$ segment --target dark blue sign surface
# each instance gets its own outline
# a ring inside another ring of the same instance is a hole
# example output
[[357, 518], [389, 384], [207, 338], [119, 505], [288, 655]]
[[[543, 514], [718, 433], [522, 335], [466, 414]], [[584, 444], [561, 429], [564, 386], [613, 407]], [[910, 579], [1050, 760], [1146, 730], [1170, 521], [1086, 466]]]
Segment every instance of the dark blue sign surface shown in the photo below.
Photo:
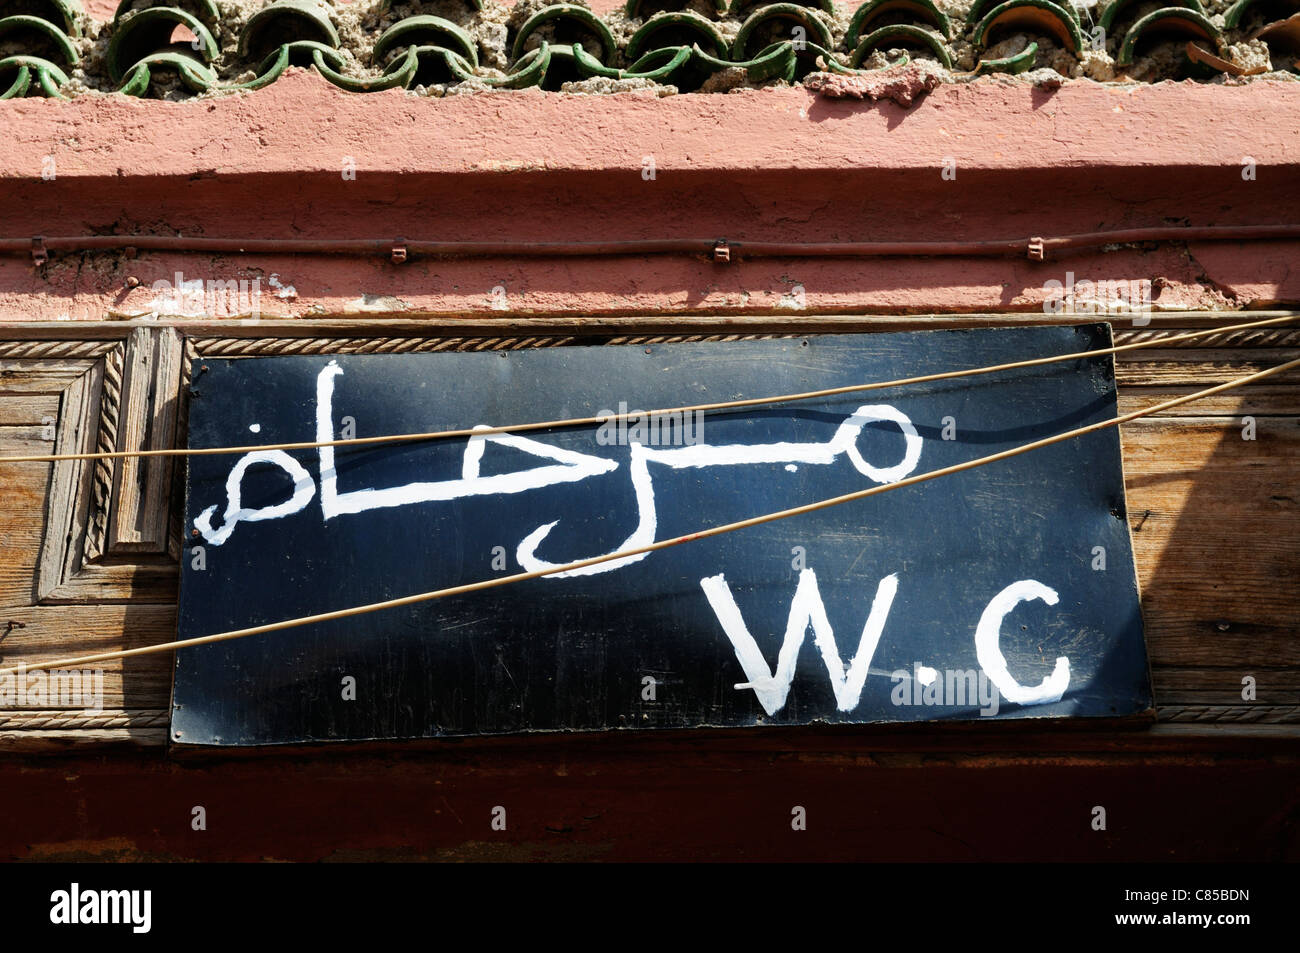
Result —
[[[553, 730], [1132, 715], [1150, 708], [1150, 687], [1122, 482], [1119, 435], [1113, 428], [972, 470], [774, 523], [488, 590], [178, 652], [171, 737], [178, 743], [243, 744], [426, 737]], [[1112, 358], [1105, 356], [963, 379], [750, 408], [472, 438], [189, 458], [179, 636], [185, 639], [578, 561], [969, 461], [1116, 415]], [[205, 360], [194, 368], [190, 447], [288, 443], [593, 416], [838, 387], [1109, 346], [1107, 325], [808, 337], [804, 339], [429, 354]]]

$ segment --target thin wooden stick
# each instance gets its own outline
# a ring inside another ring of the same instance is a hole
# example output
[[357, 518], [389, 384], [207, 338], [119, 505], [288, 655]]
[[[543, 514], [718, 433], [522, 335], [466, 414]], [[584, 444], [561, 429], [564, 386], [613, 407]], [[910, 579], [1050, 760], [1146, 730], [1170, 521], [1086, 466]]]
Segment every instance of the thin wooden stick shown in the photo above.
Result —
[[[243, 638], [316, 623], [336, 620], [516, 583], [654, 551], [824, 509], [973, 469], [1125, 423], [1260, 380], [1300, 366], [1300, 358], [1216, 386], [1109, 419], [973, 460], [827, 499], [726, 524], [638, 547], [555, 566], [318, 614], [198, 637], [130, 649], [62, 659], [26, 666], [24, 670], [65, 668], [116, 659], [133, 657]], [[0, 677], [17, 674], [17, 669], [0, 669]]]
[[701, 404], [647, 411], [489, 427], [330, 440], [208, 448], [177, 448], [61, 454], [47, 454], [0, 457], [0, 464], [151, 457], [172, 457], [246, 453], [269, 450], [293, 450], [417, 441], [529, 431], [605, 423], [624, 419], [737, 408], [814, 399], [825, 397], [975, 376], [1119, 353], [1213, 335], [1297, 321], [1296, 314], [1196, 331], [1124, 345], [983, 367], [798, 393]]

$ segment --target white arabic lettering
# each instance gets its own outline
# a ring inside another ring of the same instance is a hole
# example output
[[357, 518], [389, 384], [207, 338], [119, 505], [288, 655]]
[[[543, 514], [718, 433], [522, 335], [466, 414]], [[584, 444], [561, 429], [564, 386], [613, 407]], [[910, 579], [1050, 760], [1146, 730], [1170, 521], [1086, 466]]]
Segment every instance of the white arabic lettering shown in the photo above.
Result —
[[[658, 526], [654, 487], [649, 468], [651, 462], [674, 469], [761, 464], [784, 464], [793, 471], [797, 464], [830, 465], [844, 454], [858, 471], [877, 483], [896, 482], [911, 473], [919, 463], [923, 442], [908, 416], [890, 405], [864, 405], [844, 420], [826, 443], [777, 443], [753, 445], [695, 445], [672, 448], [656, 448], [630, 442], [629, 470], [639, 518], [635, 529], [612, 553], [654, 543]], [[488, 433], [467, 438], [460, 479], [414, 482], [392, 487], [340, 490], [334, 447], [318, 447], [321, 511], [325, 520], [375, 509], [496, 494], [510, 494], [589, 479], [618, 469], [618, 462], [510, 434]], [[304, 510], [316, 491], [310, 474], [284, 451], [273, 450], [248, 453], [238, 460], [226, 482], [227, 505], [221, 527], [210, 525], [215, 506], [205, 509], [195, 521], [196, 528], [211, 545], [223, 545], [239, 522], [280, 518]], [[241, 482], [247, 469], [258, 462], [279, 465], [293, 481], [293, 495], [282, 504], [250, 510], [241, 506]], [[896, 424], [906, 441], [901, 462], [883, 469], [866, 462], [856, 444], [863, 428], [872, 421]], [[318, 375], [316, 385], [316, 442], [335, 440], [333, 408], [335, 379], [345, 372], [332, 360]], [[488, 443], [508, 447], [547, 460], [549, 464], [483, 477], [479, 468]], [[525, 571], [538, 571], [564, 564], [544, 561], [536, 552], [557, 524], [557, 520], [534, 529], [517, 545], [516, 558]], [[553, 574], [545, 578], [561, 578], [609, 572], [646, 558], [644, 553]], [[473, 429], [491, 429], [484, 424]]]

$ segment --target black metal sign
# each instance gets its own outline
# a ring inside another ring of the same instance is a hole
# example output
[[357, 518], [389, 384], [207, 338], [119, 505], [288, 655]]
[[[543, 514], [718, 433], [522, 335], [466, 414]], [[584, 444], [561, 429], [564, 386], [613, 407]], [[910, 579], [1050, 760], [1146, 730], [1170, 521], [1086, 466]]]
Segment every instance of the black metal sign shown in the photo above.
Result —
[[[1118, 431], [1113, 428], [975, 469], [773, 523], [481, 591], [179, 651], [171, 737], [178, 743], [237, 745], [564, 730], [1130, 715], [1150, 708], [1150, 686], [1125, 508]], [[1115, 415], [1113, 362], [1106, 356], [947, 381], [731, 410], [671, 414], [512, 434], [189, 458], [179, 637], [206, 635], [571, 563], [954, 465]], [[308, 356], [204, 361], [196, 367], [188, 429], [192, 448], [274, 444], [598, 416], [837, 387], [1107, 347], [1110, 328], [1091, 326], [833, 336], [758, 341], [369, 356]]]

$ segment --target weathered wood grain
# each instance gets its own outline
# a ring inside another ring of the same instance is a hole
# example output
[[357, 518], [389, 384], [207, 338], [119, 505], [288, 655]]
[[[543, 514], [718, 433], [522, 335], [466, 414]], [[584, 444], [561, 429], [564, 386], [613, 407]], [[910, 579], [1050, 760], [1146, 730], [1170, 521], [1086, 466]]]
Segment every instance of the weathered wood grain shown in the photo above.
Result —
[[[0, 661], [5, 667], [26, 666], [74, 653], [87, 654], [159, 643], [175, 638], [175, 608], [170, 605], [118, 605], [0, 607]], [[140, 708], [167, 707], [170, 697], [171, 653], [108, 661], [99, 666], [103, 672], [103, 706], [107, 708]], [[55, 700], [42, 707], [61, 708]]]
[[60, 400], [57, 394], [36, 394], [28, 396], [15, 395], [0, 401], [0, 427], [9, 426], [44, 426], [48, 420], [52, 424], [57, 422]]
[[[164, 460], [141, 480], [135, 470], [123, 481], [114, 462], [62, 461], [52, 464], [9, 464], [2, 475], [7, 495], [0, 499], [0, 526], [8, 542], [0, 556], [0, 605], [172, 601], [176, 592], [175, 556], [169, 551], [174, 463]], [[141, 332], [154, 350], [166, 341], [163, 381], [141, 374], [134, 378], [142, 413], [121, 412], [123, 346], [95, 341], [98, 358], [72, 361], [64, 357], [9, 361], [8, 390], [0, 384], [0, 419], [16, 422], [0, 426], [0, 445], [5, 453], [77, 453], [117, 449], [120, 419], [128, 436], [136, 434], [137, 418], [159, 418], [149, 440], [168, 446], [175, 444], [176, 399], [179, 392], [179, 340], [173, 331]], [[140, 548], [151, 551], [136, 559], [129, 544], [122, 548], [128, 557], [103, 558], [111, 546], [107, 527], [114, 499], [142, 497], [145, 503], [135, 503], [152, 541]], [[41, 342], [8, 342], [30, 344], [39, 352]]]
[[[181, 337], [173, 328], [154, 331], [136, 329], [127, 343], [123, 379], [123, 407], [116, 448], [120, 450], [164, 449], [176, 446], [181, 367], [184, 350]], [[170, 504], [174, 465], [173, 458], [122, 458], [115, 471], [112, 496], [115, 503], [109, 526], [109, 552], [163, 553], [166, 549], [172, 514]]]
[[[1154, 691], [1163, 711], [1166, 707], [1190, 706], [1271, 707], [1300, 706], [1300, 674], [1295, 667], [1278, 667], [1266, 665], [1253, 665], [1249, 673], [1244, 673], [1240, 667], [1185, 667], [1174, 664], [1164, 664], [1153, 667], [1152, 674]], [[1248, 674], [1254, 679], [1254, 700], [1248, 704], [1243, 695], [1243, 678]]]
[[[1300, 415], [1300, 387], [1268, 381], [1256, 385], [1215, 395], [1162, 411], [1160, 417], [1238, 417], [1249, 414], [1273, 416]], [[1120, 390], [1118, 397], [1119, 412], [1123, 414], [1142, 409], [1200, 390], [1201, 386], [1162, 387], [1130, 385]]]
[[[1191, 348], [1166, 349], [1150, 348], [1116, 355], [1116, 379], [1120, 386], [1191, 386], [1199, 389], [1226, 382], [1245, 375], [1258, 372], [1300, 357], [1300, 350], [1292, 348], [1232, 349], [1213, 349]], [[1276, 375], [1268, 379], [1271, 384], [1300, 383], [1300, 367]]]
[[36, 360], [20, 359], [12, 360], [0, 359], [0, 398], [15, 395], [58, 395], [85, 372], [89, 362], [82, 360]]
[[[76, 572], [82, 556], [80, 542], [87, 530], [90, 488], [95, 465], [92, 461], [58, 461], [50, 465], [49, 487], [46, 499], [44, 534], [34, 599], [38, 601], [57, 589], [68, 576]], [[103, 383], [101, 370], [92, 364], [61, 393], [60, 423], [56, 435], [54, 452], [60, 454], [86, 453], [95, 450]]]

